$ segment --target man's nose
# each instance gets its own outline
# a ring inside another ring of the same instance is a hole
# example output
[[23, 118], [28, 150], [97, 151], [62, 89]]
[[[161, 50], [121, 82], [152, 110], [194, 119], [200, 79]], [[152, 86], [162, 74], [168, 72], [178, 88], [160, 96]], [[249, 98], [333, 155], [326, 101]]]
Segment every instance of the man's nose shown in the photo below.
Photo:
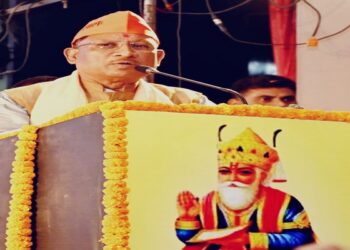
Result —
[[288, 106], [288, 104], [279, 98], [274, 98], [272, 102], [271, 101], [271, 106], [286, 107]]
[[237, 175], [235, 171], [231, 171], [231, 173], [229, 175], [229, 181], [236, 181], [237, 179]]
[[128, 42], [123, 42], [125, 43], [122, 43], [118, 49], [114, 52], [114, 54], [124, 56], [128, 56], [132, 54], [133, 54], [133, 50], [130, 47]]

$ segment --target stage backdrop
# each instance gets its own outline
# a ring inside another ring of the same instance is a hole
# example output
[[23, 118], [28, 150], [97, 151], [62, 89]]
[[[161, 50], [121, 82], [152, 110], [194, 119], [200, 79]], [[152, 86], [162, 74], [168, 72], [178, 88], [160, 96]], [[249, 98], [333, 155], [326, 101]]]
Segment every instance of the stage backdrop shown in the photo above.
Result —
[[321, 242], [335, 242], [350, 245], [350, 240], [348, 236], [350, 221], [348, 214], [350, 210], [350, 159], [348, 155], [348, 147], [350, 140], [350, 127], [348, 123], [336, 122], [229, 116], [220, 115], [186, 114], [155, 112], [128, 111], [126, 116], [129, 121], [127, 134], [128, 142], [129, 164], [128, 184], [130, 188], [129, 192], [131, 233], [130, 243], [131, 249], [152, 249], [156, 250], [171, 249], [179, 249], [183, 246], [176, 237], [174, 223], [177, 216], [176, 205], [176, 197], [180, 191], [189, 190], [200, 197], [215, 189], [217, 184], [217, 157], [218, 127], [224, 124], [228, 125], [222, 132], [222, 141], [231, 139], [249, 127], [262, 137], [268, 144], [272, 145], [273, 132], [277, 129], [283, 130], [277, 137], [277, 148], [288, 178], [288, 183], [274, 184], [274, 187], [286, 191], [300, 200], [308, 213], [315, 232]]

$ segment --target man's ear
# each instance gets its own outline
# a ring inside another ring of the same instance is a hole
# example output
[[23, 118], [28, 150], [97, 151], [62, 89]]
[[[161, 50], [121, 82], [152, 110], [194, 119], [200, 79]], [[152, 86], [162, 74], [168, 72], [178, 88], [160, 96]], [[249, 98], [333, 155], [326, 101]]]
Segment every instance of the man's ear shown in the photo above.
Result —
[[157, 49], [157, 56], [156, 54], [157, 58], [157, 61], [155, 66], [158, 67], [161, 63], [162, 59], [163, 60], [165, 56], [165, 51], [161, 49]]
[[77, 58], [77, 56], [78, 50], [74, 48], [68, 47], [70, 48], [65, 48], [63, 52], [66, 59], [69, 64], [76, 64]]
[[238, 99], [236, 98], [232, 98], [228, 100], [227, 103], [227, 104], [232, 105], [239, 104], [243, 103]]

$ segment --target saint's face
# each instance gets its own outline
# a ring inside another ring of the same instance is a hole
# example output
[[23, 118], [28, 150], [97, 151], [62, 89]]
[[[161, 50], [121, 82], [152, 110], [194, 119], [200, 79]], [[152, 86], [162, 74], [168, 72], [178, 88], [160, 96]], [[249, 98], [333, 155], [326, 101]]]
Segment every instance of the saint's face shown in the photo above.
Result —
[[219, 167], [218, 174], [218, 192], [220, 203], [224, 205], [228, 209], [234, 211], [241, 211], [251, 207], [254, 202], [258, 199], [258, 195], [261, 184], [264, 179], [262, 170], [252, 165], [240, 164], [229, 166], [223, 166]]
[[250, 185], [256, 180], [257, 176], [257, 168], [253, 166], [249, 165], [241, 164], [236, 164], [238, 165], [230, 166], [225, 166], [219, 167], [218, 174], [219, 179], [219, 183], [228, 182], [228, 181], [233, 182], [237, 181], [242, 183], [246, 185]]

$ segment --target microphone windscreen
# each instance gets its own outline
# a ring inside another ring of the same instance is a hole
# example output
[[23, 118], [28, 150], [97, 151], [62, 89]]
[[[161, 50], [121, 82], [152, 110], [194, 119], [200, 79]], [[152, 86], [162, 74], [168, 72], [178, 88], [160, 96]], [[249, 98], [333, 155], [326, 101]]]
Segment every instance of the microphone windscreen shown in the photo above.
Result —
[[137, 71], [144, 73], [149, 73], [153, 72], [152, 68], [148, 66], [140, 65], [136, 65], [135, 68]]

